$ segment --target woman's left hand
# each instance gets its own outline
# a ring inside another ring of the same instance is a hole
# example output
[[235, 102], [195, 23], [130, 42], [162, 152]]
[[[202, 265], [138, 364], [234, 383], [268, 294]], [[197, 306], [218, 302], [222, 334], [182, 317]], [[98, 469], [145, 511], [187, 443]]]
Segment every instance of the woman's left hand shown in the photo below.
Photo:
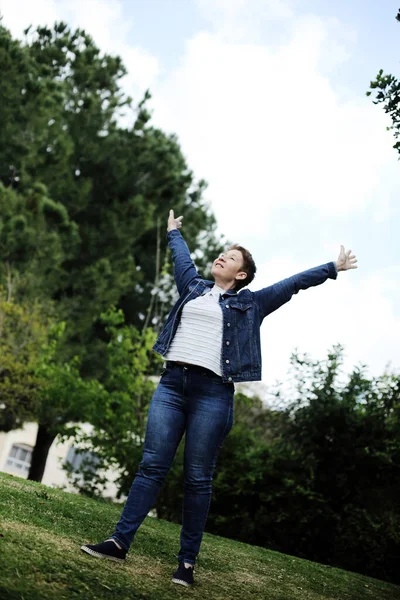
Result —
[[354, 264], [358, 262], [356, 257], [351, 250], [346, 251], [342, 244], [339, 256], [336, 262], [336, 266], [338, 271], [342, 271], [359, 268]]

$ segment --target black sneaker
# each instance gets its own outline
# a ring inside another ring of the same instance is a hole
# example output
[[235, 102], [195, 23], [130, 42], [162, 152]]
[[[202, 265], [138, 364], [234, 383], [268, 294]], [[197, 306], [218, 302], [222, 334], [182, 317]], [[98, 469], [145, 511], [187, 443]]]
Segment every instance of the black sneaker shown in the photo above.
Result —
[[194, 574], [194, 568], [189, 567], [185, 567], [184, 563], [182, 561], [174, 574], [172, 578], [172, 582], [185, 586], [189, 586], [193, 585], [194, 581], [193, 572]]
[[86, 553], [92, 556], [99, 558], [103, 558], [111, 560], [118, 562], [124, 562], [126, 558], [126, 550], [118, 548], [116, 544], [112, 541], [106, 541], [99, 544], [91, 545], [87, 544], [81, 546], [81, 550]]

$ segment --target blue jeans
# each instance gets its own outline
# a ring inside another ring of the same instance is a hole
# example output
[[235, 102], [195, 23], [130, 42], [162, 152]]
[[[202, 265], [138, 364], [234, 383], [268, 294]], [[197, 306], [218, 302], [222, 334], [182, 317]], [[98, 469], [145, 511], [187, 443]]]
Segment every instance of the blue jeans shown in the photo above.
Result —
[[112, 536], [124, 549], [128, 550], [139, 527], [155, 502], [164, 480], [171, 466], [182, 436], [186, 431], [184, 455], [184, 496], [180, 542], [180, 550], [177, 559], [194, 565], [198, 554], [208, 514], [212, 491], [212, 478], [218, 453], [233, 424], [233, 407], [234, 385], [230, 383], [223, 383], [222, 378], [208, 370], [195, 366], [167, 363], [167, 367], [163, 373], [150, 405], [142, 460], [128, 496], [123, 512]]

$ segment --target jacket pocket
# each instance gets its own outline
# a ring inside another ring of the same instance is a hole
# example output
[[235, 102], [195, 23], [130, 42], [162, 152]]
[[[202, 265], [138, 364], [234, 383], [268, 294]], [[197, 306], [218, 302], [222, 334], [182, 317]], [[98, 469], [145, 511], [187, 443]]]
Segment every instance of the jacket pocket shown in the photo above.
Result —
[[232, 313], [234, 322], [234, 325], [237, 330], [241, 330], [250, 327], [252, 323], [253, 315], [252, 304], [250, 301], [245, 303], [241, 303], [231, 304]]

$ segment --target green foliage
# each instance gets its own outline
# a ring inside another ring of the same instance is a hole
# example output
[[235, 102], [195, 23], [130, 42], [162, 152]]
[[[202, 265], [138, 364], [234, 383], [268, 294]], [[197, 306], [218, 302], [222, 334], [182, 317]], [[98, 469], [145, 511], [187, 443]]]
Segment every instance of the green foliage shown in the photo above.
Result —
[[41, 344], [45, 341], [46, 330], [38, 304], [18, 304], [7, 298], [5, 291], [0, 288], [0, 431], [8, 431], [21, 426], [25, 420], [34, 418], [37, 408], [37, 394], [39, 382], [34, 372], [35, 366], [39, 359]]
[[65, 277], [63, 270], [63, 264], [70, 256], [78, 242], [79, 238], [76, 224], [70, 221], [65, 207], [60, 203], [56, 203], [48, 197], [46, 187], [41, 184], [35, 184], [22, 195], [0, 183], [0, 279], [11, 291], [11, 295], [18, 300], [29, 298], [40, 298], [44, 310], [54, 312], [54, 303], [51, 299]]
[[69, 437], [74, 434], [78, 423], [91, 421], [101, 401], [103, 389], [100, 383], [96, 380], [82, 379], [79, 372], [79, 358], [75, 357], [69, 361], [60, 362], [57, 356], [60, 342], [65, 327], [64, 323], [52, 325], [48, 332], [46, 343], [42, 345], [38, 361], [34, 368], [34, 374], [38, 382], [35, 397], [35, 419], [38, 423], [38, 429], [29, 472], [28, 478], [38, 481], [42, 480], [49, 450], [56, 437]]
[[[398, 504], [400, 473], [400, 376], [387, 373], [378, 378], [368, 378], [363, 367], [356, 367], [345, 382], [340, 370], [343, 348], [336, 346], [324, 361], [314, 361], [307, 356], [292, 355], [293, 396], [290, 404], [276, 423], [276, 436], [266, 444], [259, 440], [251, 443], [249, 433], [245, 428], [239, 440], [233, 439], [235, 451], [237, 446], [242, 456], [242, 467], [238, 455], [235, 469], [221, 460], [221, 468], [226, 484], [222, 491], [218, 486], [219, 480], [217, 476], [215, 492], [219, 504], [212, 510], [210, 524], [218, 533], [285, 552], [397, 581], [396, 555], [399, 549], [399, 532], [400, 518]], [[236, 508], [231, 516], [232, 502]]]
[[[149, 93], [134, 107], [121, 89], [121, 80], [127, 72], [120, 58], [101, 53], [92, 38], [80, 29], [73, 31], [63, 22], [51, 27], [27, 28], [25, 42], [16, 41], [0, 23], [0, 284], [7, 288], [8, 302], [14, 301], [13, 310], [28, 303], [39, 306], [42, 317], [46, 323], [41, 354], [33, 344], [25, 344], [26, 352], [17, 354], [11, 343], [1, 349], [1, 428], [6, 429], [19, 426], [34, 415], [39, 427], [30, 476], [40, 480], [50, 446], [56, 435], [69, 434], [71, 423], [92, 422], [99, 432], [109, 430], [102, 443], [109, 446], [108, 454], [123, 465], [128, 451], [118, 443], [141, 439], [145, 421], [145, 411], [153, 385], [147, 375], [156, 369], [156, 360], [147, 356], [155, 336], [149, 326], [161, 321], [174, 299], [169, 292], [159, 303], [158, 299], [163, 290], [155, 285], [163, 267], [163, 278], [171, 281], [165, 236], [161, 231], [161, 214], [166, 218], [171, 204], [188, 217], [187, 238], [192, 247], [207, 250], [217, 246], [214, 217], [202, 199], [205, 182], [196, 183], [174, 135], [168, 135], [151, 125], [148, 107]], [[124, 310], [127, 318], [123, 344], [118, 345], [112, 323], [100, 317], [112, 305]], [[16, 323], [8, 318], [8, 337]], [[49, 334], [48, 321], [64, 325], [57, 325]], [[121, 127], [122, 112], [130, 126]], [[125, 417], [129, 433], [122, 432]]]
[[[367, 91], [366, 95], [369, 96], [374, 92], [375, 96], [374, 104], [383, 104], [384, 110], [389, 115], [392, 120], [392, 125], [390, 128], [393, 132], [396, 141], [393, 147], [400, 153], [400, 140], [397, 139], [400, 137], [400, 80], [391, 74], [385, 74], [382, 68], [376, 77], [376, 79], [370, 83], [370, 91]], [[398, 13], [395, 20], [400, 21], [400, 11]]]
[[141, 455], [147, 419], [147, 414], [150, 400], [156, 386], [148, 374], [153, 370], [152, 365], [155, 361], [158, 365], [161, 361], [152, 351], [156, 334], [150, 329], [140, 332], [133, 326], [125, 324], [123, 312], [113, 308], [104, 313], [101, 317], [110, 340], [107, 345], [107, 357], [106, 368], [103, 380], [103, 393], [94, 413], [89, 420], [92, 425], [90, 433], [80, 432], [74, 437], [84, 452], [89, 452], [95, 456], [96, 473], [89, 460], [77, 474], [69, 470], [71, 478], [84, 494], [91, 495], [99, 495], [105, 485], [104, 470], [112, 466], [118, 469], [120, 474], [117, 483], [122, 494], [128, 492], [132, 479], [132, 473], [136, 472]]
[[[216, 226], [214, 216], [202, 198], [205, 182], [196, 182], [183, 156], [176, 136], [166, 134], [152, 125], [147, 105], [149, 92], [135, 107], [121, 89], [121, 80], [126, 71], [120, 58], [101, 53], [92, 38], [80, 29], [73, 31], [64, 23], [58, 23], [51, 29], [41, 26], [35, 31], [27, 30], [26, 43], [13, 40], [6, 29], [0, 25], [0, 178], [7, 190], [3, 188], [4, 204], [12, 200], [8, 208], [4, 244], [0, 238], [0, 264], [10, 263], [25, 281], [19, 292], [53, 303], [58, 320], [67, 323], [60, 354], [68, 361], [78, 354], [82, 360], [81, 371], [85, 376], [101, 377], [105, 367], [107, 337], [99, 315], [113, 305], [122, 309], [129, 324], [142, 328], [153, 296], [157, 272], [157, 246], [161, 259], [158, 263], [170, 271], [164, 232], [168, 213], [171, 206], [186, 216], [185, 235], [191, 249], [199, 250], [198, 265], [204, 268], [221, 248], [215, 232]], [[158, 314], [158, 304], [154, 305], [149, 324], [160, 323], [174, 300], [168, 293], [163, 300], [162, 315]], [[123, 113], [129, 126], [123, 128], [120, 117]], [[0, 283], [5, 279], [0, 270]]]
[[82, 379], [79, 372], [79, 359], [76, 357], [69, 362], [60, 363], [57, 359], [57, 347], [66, 325], [62, 323], [51, 327], [47, 343], [43, 345], [40, 358], [35, 368], [35, 375], [40, 383], [37, 392], [38, 405], [36, 415], [39, 424], [46, 427], [48, 431], [55, 435], [68, 436], [75, 431], [75, 423], [91, 422], [96, 414], [98, 406], [102, 403], [103, 388], [98, 381]]

